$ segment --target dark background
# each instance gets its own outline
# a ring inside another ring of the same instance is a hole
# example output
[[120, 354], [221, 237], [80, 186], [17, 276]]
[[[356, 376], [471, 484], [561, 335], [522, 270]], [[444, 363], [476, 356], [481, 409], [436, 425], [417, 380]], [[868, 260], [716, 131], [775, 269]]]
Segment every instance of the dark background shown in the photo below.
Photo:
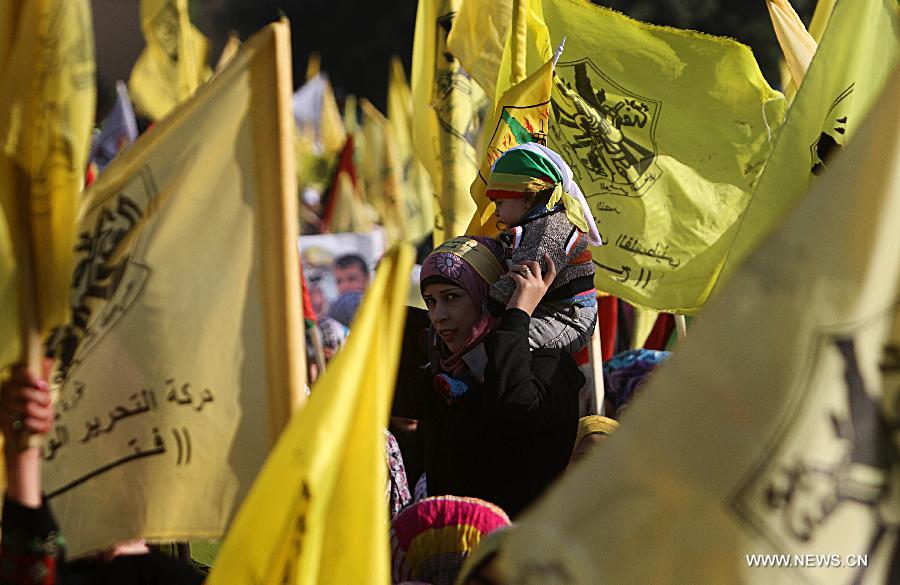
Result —
[[[417, 2], [413, 0], [346, 2], [322, 0], [287, 1], [271, 0], [228, 0], [224, 10], [217, 18], [217, 25], [223, 30], [234, 29], [244, 37], [284, 12], [292, 22], [295, 80], [302, 80], [310, 51], [318, 50], [322, 57], [322, 69], [328, 72], [336, 89], [365, 96], [383, 111], [385, 99], [388, 61], [395, 54], [401, 57], [409, 73]], [[766, 78], [773, 87], [780, 87], [778, 64], [780, 53], [764, 0], [741, 1], [713, 0], [607, 0], [594, 3], [610, 7], [645, 22], [691, 29], [734, 38], [751, 47]], [[807, 25], [814, 8], [815, 0], [790, 0]]]
[[[339, 100], [348, 93], [366, 97], [384, 112], [389, 61], [392, 55], [400, 56], [409, 76], [417, 0], [374, 0], [368, 1], [311, 0], [190, 0], [192, 20], [213, 42], [210, 60], [215, 63], [231, 29], [245, 39], [266, 24], [284, 15], [291, 20], [295, 86], [304, 80], [309, 54], [316, 50], [321, 54], [322, 70], [329, 74]], [[594, 0], [594, 3], [611, 7], [639, 20], [735, 38], [751, 47], [765, 77], [773, 87], [780, 88], [778, 65], [780, 53], [764, 0]], [[130, 68], [143, 46], [138, 17], [138, 0], [93, 0], [98, 66], [101, 78], [101, 92], [106, 94], [115, 78], [127, 80]], [[790, 0], [807, 25], [817, 0]]]

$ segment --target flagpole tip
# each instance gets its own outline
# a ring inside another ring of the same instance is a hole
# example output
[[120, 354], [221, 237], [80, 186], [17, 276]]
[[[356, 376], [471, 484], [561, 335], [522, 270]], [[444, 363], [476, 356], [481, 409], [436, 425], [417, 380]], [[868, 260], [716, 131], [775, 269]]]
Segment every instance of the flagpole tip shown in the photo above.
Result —
[[566, 40], [566, 38], [564, 35], [561, 41], [554, 54], [553, 62], [553, 66], [555, 67], [563, 51]]

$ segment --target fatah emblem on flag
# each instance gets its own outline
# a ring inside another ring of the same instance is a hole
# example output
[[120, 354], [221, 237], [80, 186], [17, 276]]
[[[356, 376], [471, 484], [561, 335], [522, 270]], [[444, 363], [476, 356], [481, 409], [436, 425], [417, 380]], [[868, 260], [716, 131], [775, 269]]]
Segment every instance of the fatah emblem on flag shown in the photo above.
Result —
[[[503, 106], [497, 125], [487, 147], [486, 157], [489, 163], [493, 164], [506, 150], [515, 146], [529, 142], [535, 142], [546, 146], [547, 120], [549, 116], [549, 105], [547, 101], [535, 105], [517, 106]], [[486, 181], [487, 177], [481, 177]]]
[[[877, 551], [900, 532], [900, 518], [895, 510], [900, 496], [900, 486], [895, 479], [900, 471], [900, 449], [892, 439], [900, 430], [900, 415], [880, 397], [898, 395], [887, 387], [897, 382], [900, 371], [900, 347], [889, 345], [884, 349], [878, 370], [866, 371], [863, 353], [873, 349], [866, 346], [872, 330], [871, 325], [865, 323], [849, 330], [821, 335], [812, 368], [834, 372], [842, 381], [841, 390], [825, 403], [816, 404], [817, 415], [799, 423], [807, 425], [808, 435], [818, 437], [818, 444], [828, 448], [811, 450], [800, 445], [776, 446], [763, 471], [750, 480], [734, 501], [736, 509], [781, 550], [821, 548], [847, 518], [855, 518], [868, 529], [842, 534], [841, 539], [863, 560], [855, 568], [854, 583], [860, 583]], [[900, 546], [894, 545], [889, 563], [896, 576], [900, 568]], [[799, 408], [796, 420], [803, 418]]]
[[[604, 193], [628, 196], [642, 196], [660, 176], [661, 170], [655, 163], [657, 148], [654, 133], [662, 103], [630, 92], [603, 73], [588, 57], [577, 61], [557, 65], [552, 103], [555, 123], [551, 132], [551, 147], [560, 152], [570, 161], [580, 161], [581, 165], [573, 165], [573, 171], [580, 184], [593, 183], [599, 185]], [[587, 177], [577, 176], [586, 171]]]
[[457, 139], [464, 141], [469, 144], [476, 144], [480, 130], [479, 116], [474, 114], [460, 119], [465, 123], [460, 125], [454, 116], [459, 117], [458, 113], [454, 111], [457, 106], [456, 102], [450, 99], [452, 91], [456, 91], [470, 99], [473, 94], [473, 80], [451, 53], [446, 49], [446, 38], [452, 26], [456, 12], [451, 12], [440, 16], [437, 20], [436, 25], [439, 29], [436, 37], [439, 41], [439, 59], [443, 66], [439, 66], [436, 71], [436, 97], [433, 106], [437, 114], [442, 131], [449, 133]]
[[119, 192], [117, 196], [88, 211], [86, 216], [91, 218], [82, 225], [91, 227], [79, 233], [75, 249], [75, 265], [70, 292], [72, 315], [71, 322], [57, 331], [52, 344], [59, 362], [56, 377], [62, 382], [72, 366], [77, 364], [109, 327], [124, 313], [137, 297], [150, 273], [149, 267], [131, 261], [136, 243], [133, 233], [144, 217], [147, 205], [155, 198], [157, 191], [150, 169], [146, 168]]

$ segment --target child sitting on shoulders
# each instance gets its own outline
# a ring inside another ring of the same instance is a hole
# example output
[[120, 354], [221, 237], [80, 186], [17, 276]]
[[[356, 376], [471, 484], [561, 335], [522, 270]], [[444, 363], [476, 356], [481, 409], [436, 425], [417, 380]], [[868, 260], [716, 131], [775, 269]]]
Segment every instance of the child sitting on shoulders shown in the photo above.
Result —
[[[589, 341], [597, 320], [593, 262], [589, 245], [602, 246], [601, 237], [582, 193], [573, 179], [571, 169], [555, 151], [535, 143], [527, 143], [508, 149], [494, 162], [487, 186], [486, 196], [496, 205], [495, 215], [506, 228], [498, 237], [505, 247], [507, 259], [511, 266], [520, 265], [527, 260], [540, 262], [542, 271], [546, 272], [545, 254], [549, 255], [557, 270], [557, 276], [532, 316], [528, 342], [532, 348], [560, 348], [573, 353], [583, 348]], [[503, 278], [491, 286], [490, 297], [497, 307], [505, 307], [516, 287], [511, 278]], [[517, 270], [529, 270], [524, 265]]]

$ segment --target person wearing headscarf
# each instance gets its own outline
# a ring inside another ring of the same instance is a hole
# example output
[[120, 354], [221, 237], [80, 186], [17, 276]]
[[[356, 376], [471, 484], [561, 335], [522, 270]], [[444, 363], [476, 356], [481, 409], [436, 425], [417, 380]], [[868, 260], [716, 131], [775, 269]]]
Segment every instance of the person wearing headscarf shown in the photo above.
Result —
[[434, 250], [423, 263], [420, 287], [428, 312], [426, 322], [414, 313], [409, 317], [393, 414], [419, 420], [418, 433], [424, 447], [428, 495], [452, 495], [476, 497], [496, 503], [513, 517], [523, 510], [566, 468], [573, 446], [578, 422], [578, 392], [585, 380], [570, 354], [560, 349], [529, 349], [528, 331], [532, 313], [554, 278], [553, 262], [545, 275], [537, 262], [529, 262], [529, 275], [512, 274], [517, 287], [501, 317], [495, 317], [488, 308], [489, 287], [504, 274], [499, 243], [489, 238], [461, 237], [449, 240]]
[[328, 317], [349, 328], [362, 301], [364, 293], [357, 291], [348, 291], [339, 295], [329, 309]]
[[[569, 166], [551, 149], [536, 143], [526, 143], [506, 150], [493, 164], [491, 174], [487, 182], [486, 195], [495, 205], [495, 214], [506, 229], [498, 237], [505, 247], [505, 256], [514, 264], [522, 265], [525, 260], [539, 261], [545, 271], [544, 254], [548, 255], [557, 268], [557, 275], [532, 317], [530, 332], [530, 347], [553, 347], [575, 352], [587, 346], [597, 321], [597, 301], [593, 282], [594, 268], [590, 246], [602, 246], [602, 240], [584, 197], [574, 180]], [[505, 307], [517, 286], [509, 279], [502, 279], [491, 285], [491, 298], [501, 307]]]
[[634, 349], [621, 352], [615, 355], [603, 365], [605, 397], [615, 418], [620, 418], [640, 388], [644, 386], [652, 373], [658, 365], [668, 358], [671, 352], [645, 349]]
[[453, 585], [465, 560], [487, 535], [506, 528], [511, 524], [509, 517], [501, 508], [480, 499], [451, 496], [429, 497], [402, 511], [391, 523], [391, 558], [393, 583], [427, 583], [431, 585]]
[[413, 500], [409, 488], [402, 453], [395, 437], [389, 430], [385, 429], [387, 470], [386, 497], [388, 501], [390, 518], [393, 518]]

